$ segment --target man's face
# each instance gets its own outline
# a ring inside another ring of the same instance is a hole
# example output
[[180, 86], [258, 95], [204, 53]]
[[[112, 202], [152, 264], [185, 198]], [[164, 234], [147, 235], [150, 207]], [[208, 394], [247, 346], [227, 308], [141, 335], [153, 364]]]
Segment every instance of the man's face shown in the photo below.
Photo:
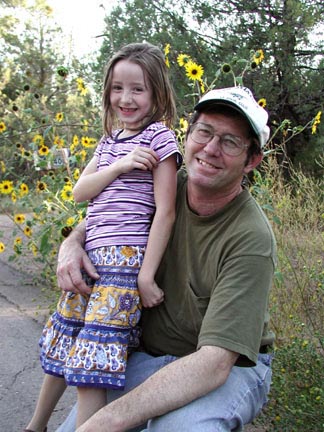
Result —
[[195, 143], [189, 133], [185, 147], [185, 159], [189, 184], [210, 193], [220, 192], [226, 194], [231, 192], [240, 186], [243, 175], [252, 170], [261, 160], [262, 156], [256, 161], [254, 157], [246, 164], [247, 156], [247, 149], [245, 148], [239, 156], [231, 156], [224, 153], [219, 145], [220, 136], [227, 135], [232, 135], [239, 138], [245, 143], [249, 145], [249, 124], [242, 118], [232, 118], [219, 113], [202, 113], [199, 117], [198, 121], [212, 127], [216, 134], [211, 141], [206, 144]]

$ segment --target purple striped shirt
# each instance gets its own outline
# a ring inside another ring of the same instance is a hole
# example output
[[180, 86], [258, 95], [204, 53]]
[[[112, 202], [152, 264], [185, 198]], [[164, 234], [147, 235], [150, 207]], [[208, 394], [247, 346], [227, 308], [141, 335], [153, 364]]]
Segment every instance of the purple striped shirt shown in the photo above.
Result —
[[[153, 178], [152, 172], [135, 169], [130, 172], [119, 176], [98, 195], [89, 202], [86, 220], [87, 224], [85, 249], [89, 250], [103, 246], [124, 245], [146, 245], [155, 209]], [[113, 137], [106, 136], [102, 138], [95, 152], [98, 159], [97, 169], [100, 170], [113, 163], [130, 152], [139, 145], [153, 149], [158, 155], [160, 162], [176, 153], [178, 167], [182, 162], [182, 156], [178, 149], [176, 138], [173, 132], [158, 122], [149, 125], [146, 129], [134, 136], [121, 139], [117, 139], [121, 130], [114, 131]]]

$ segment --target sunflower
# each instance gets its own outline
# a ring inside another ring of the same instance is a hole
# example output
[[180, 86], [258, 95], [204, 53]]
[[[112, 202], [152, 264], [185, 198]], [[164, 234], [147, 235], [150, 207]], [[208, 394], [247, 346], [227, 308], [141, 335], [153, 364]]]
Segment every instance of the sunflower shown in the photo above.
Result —
[[253, 61], [258, 65], [264, 60], [264, 53], [262, 49], [260, 49], [256, 51], [253, 57]]
[[0, 242], [0, 253], [3, 253], [5, 250], [5, 244], [2, 242]]
[[38, 134], [37, 134], [33, 137], [32, 141], [39, 146], [45, 145], [44, 144], [44, 139], [42, 135]]
[[171, 46], [168, 42], [165, 46], [164, 51], [165, 56], [167, 56], [170, 52], [170, 48]]
[[186, 132], [188, 128], [188, 121], [186, 119], [182, 118], [181, 117], [179, 121], [180, 129], [182, 132]]
[[63, 78], [66, 78], [67, 77], [69, 72], [67, 68], [63, 66], [59, 66], [56, 70], [56, 73]]
[[258, 100], [258, 104], [263, 108], [265, 108], [267, 104], [266, 99], [264, 98], [262, 98]]
[[14, 241], [14, 245], [17, 246], [22, 244], [22, 240], [21, 237], [16, 237]]
[[44, 156], [48, 155], [49, 151], [49, 148], [47, 146], [43, 145], [39, 148], [38, 152], [40, 156]]
[[68, 185], [67, 185], [65, 186], [64, 186], [62, 191], [61, 192], [61, 198], [65, 201], [73, 201], [72, 186]]
[[63, 148], [64, 146], [64, 139], [59, 137], [59, 136], [56, 135], [54, 138], [54, 145], [55, 145], [59, 148]]
[[85, 118], [83, 121], [83, 126], [82, 128], [85, 132], [88, 131], [88, 127], [89, 123]]
[[185, 54], [179, 54], [177, 58], [177, 62], [180, 67], [182, 67], [186, 65], [191, 59], [189, 55]]
[[0, 161], [0, 170], [3, 174], [4, 173], [6, 172], [6, 166], [4, 161]]
[[69, 227], [73, 226], [75, 222], [75, 218], [73, 217], [69, 217], [66, 221], [66, 225]]
[[315, 117], [313, 121], [312, 128], [312, 134], [315, 134], [317, 130], [317, 126], [320, 124], [322, 111], [318, 111], [318, 112]]
[[29, 190], [28, 186], [26, 185], [28, 184], [22, 183], [19, 188], [19, 196], [22, 197], [28, 194]]
[[202, 66], [192, 61], [189, 61], [185, 66], [186, 74], [188, 78], [194, 81], [198, 80], [199, 81], [200, 81], [204, 72], [204, 70]]
[[80, 176], [80, 172], [79, 168], [75, 168], [75, 170], [73, 172], [73, 176], [74, 180], [78, 180]]
[[80, 150], [78, 153], [79, 158], [80, 157], [82, 162], [85, 162], [87, 156], [87, 152], [83, 149], [84, 150]]
[[62, 112], [60, 112], [56, 114], [55, 118], [57, 122], [62, 122], [62, 121], [64, 117], [64, 113]]
[[2, 120], [0, 123], [0, 133], [6, 132], [4, 131], [7, 129], [5, 124]]
[[33, 243], [32, 245], [31, 243], [30, 249], [32, 252], [35, 258], [37, 256], [37, 252], [38, 252], [37, 246]]
[[65, 226], [65, 228], [64, 226], [61, 230], [61, 233], [64, 238], [68, 237], [69, 235], [72, 231], [72, 227]]
[[77, 146], [79, 143], [79, 139], [77, 135], [74, 135], [73, 137], [73, 141], [72, 142], [74, 146]]
[[87, 94], [88, 93], [88, 89], [85, 86], [84, 82], [82, 78], [78, 78], [76, 79], [77, 85], [77, 89], [80, 93], [83, 96]]
[[164, 51], [165, 59], [165, 63], [168, 68], [170, 68], [170, 64], [169, 60], [168, 55], [170, 52], [170, 45], [169, 43], [165, 45]]
[[36, 190], [39, 194], [40, 193], [46, 190], [47, 188], [47, 186], [45, 182], [39, 181], [38, 180]]
[[11, 194], [13, 190], [13, 182], [8, 180], [4, 180], [0, 185], [0, 192], [7, 195]]
[[31, 237], [32, 233], [32, 231], [30, 227], [28, 226], [27, 225], [24, 229], [24, 233], [27, 237]]
[[25, 222], [25, 218], [26, 219], [24, 214], [16, 214], [14, 217], [14, 222], [17, 224], [21, 224]]
[[96, 140], [92, 138], [86, 137], [88, 136], [83, 136], [81, 139], [81, 143], [83, 147], [88, 148], [94, 147], [95, 143], [96, 145]]
[[73, 155], [75, 153], [76, 147], [74, 144], [71, 144], [69, 148], [71, 155]]
[[221, 68], [222, 72], [226, 74], [230, 72], [231, 72], [232, 68], [230, 64], [226, 63], [224, 64], [223, 64]]

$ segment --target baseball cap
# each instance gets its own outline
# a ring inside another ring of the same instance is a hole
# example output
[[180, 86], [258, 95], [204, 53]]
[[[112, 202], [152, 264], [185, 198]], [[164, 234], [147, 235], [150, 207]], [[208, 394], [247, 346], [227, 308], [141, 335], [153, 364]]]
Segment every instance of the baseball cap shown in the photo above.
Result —
[[195, 106], [195, 110], [201, 111], [203, 107], [213, 104], [222, 104], [231, 106], [243, 114], [243, 116], [247, 119], [259, 140], [261, 148], [265, 146], [269, 138], [270, 130], [267, 124], [268, 118], [268, 114], [257, 102], [254, 98], [252, 92], [247, 87], [236, 86], [238, 87], [233, 87], [217, 89], [212, 90], [206, 93]]

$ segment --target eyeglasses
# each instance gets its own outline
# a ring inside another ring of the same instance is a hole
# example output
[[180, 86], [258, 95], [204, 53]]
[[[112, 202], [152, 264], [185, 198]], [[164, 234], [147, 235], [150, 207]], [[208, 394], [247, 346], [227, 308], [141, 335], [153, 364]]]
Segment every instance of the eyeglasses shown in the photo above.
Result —
[[237, 156], [241, 155], [248, 146], [241, 137], [236, 136], [229, 134], [218, 135], [213, 128], [213, 127], [205, 123], [197, 122], [190, 126], [189, 133], [192, 140], [198, 144], [206, 145], [208, 143], [216, 136], [220, 137], [219, 138], [219, 144], [222, 152], [229, 156]]

